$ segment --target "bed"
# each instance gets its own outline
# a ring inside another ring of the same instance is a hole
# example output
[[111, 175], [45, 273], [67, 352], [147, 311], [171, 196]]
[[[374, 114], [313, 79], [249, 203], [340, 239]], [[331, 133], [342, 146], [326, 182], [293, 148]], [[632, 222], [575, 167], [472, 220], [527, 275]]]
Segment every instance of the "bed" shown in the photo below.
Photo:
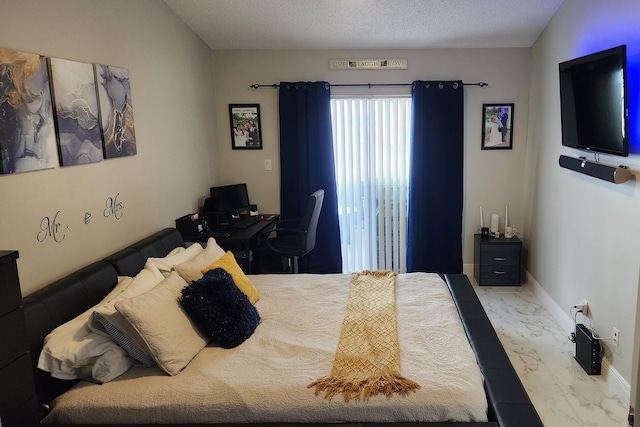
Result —
[[[243, 343], [231, 349], [205, 345], [178, 375], [168, 375], [159, 368], [134, 366], [113, 380], [100, 384], [85, 381], [56, 379], [36, 366], [45, 338], [57, 327], [75, 318], [97, 304], [118, 285], [119, 277], [136, 277], [153, 260], [159, 260], [185, 244], [177, 230], [167, 228], [23, 298], [27, 321], [37, 397], [42, 409], [43, 422], [49, 425], [224, 425], [247, 424], [315, 426], [338, 423], [361, 426], [385, 423], [438, 426], [542, 426], [540, 419], [510, 362], [467, 277], [455, 274], [439, 277], [421, 272], [397, 277], [398, 333], [403, 351], [401, 361], [403, 373], [420, 384], [420, 390], [397, 396], [374, 396], [367, 400], [344, 402], [340, 395], [327, 400], [306, 385], [330, 370], [348, 297], [349, 275], [269, 275], [249, 276], [261, 298], [254, 304], [261, 317], [255, 332]], [[454, 311], [458, 325], [448, 325], [451, 335], [433, 334], [431, 327], [420, 329], [438, 311]], [[444, 397], [453, 399], [455, 405], [448, 409], [437, 405]], [[462, 349], [437, 346], [462, 339]], [[422, 400], [425, 396], [436, 401], [435, 409], [427, 409]], [[457, 377], [439, 377], [442, 370], [462, 373]], [[459, 353], [471, 353], [472, 363], [458, 359]], [[313, 333], [298, 330], [305, 322], [311, 324]], [[418, 343], [406, 350], [404, 342]], [[277, 370], [283, 367], [291, 368], [283, 374]], [[433, 304], [431, 311], [419, 309]]]

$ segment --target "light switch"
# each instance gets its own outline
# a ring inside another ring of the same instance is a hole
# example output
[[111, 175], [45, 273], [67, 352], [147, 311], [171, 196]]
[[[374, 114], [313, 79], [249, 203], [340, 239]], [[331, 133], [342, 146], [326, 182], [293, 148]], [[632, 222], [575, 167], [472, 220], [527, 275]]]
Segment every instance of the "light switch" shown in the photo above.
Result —
[[271, 161], [270, 159], [265, 159], [264, 162], [264, 169], [270, 171], [268, 170], [272, 170], [272, 166]]

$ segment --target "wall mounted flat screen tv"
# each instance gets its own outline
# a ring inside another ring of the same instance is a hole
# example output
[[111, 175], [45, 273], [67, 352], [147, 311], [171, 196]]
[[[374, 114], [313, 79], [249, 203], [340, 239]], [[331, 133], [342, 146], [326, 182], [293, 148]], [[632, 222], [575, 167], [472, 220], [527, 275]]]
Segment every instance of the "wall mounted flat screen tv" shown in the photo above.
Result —
[[617, 47], [568, 61], [559, 64], [562, 131], [562, 145], [570, 147], [600, 153], [604, 153], [628, 157], [628, 129], [626, 44]]

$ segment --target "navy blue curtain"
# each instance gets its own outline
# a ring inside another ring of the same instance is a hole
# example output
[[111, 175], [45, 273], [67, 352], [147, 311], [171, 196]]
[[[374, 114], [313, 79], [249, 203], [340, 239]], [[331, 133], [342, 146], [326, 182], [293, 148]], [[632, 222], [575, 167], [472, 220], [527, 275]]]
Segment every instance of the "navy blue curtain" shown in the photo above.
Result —
[[412, 104], [411, 155], [408, 212], [408, 230], [407, 271], [412, 272], [419, 271], [443, 273], [462, 273], [462, 220], [463, 198], [463, 87], [462, 81], [414, 81], [412, 87]]
[[299, 271], [318, 273], [342, 273], [342, 264], [333, 146], [330, 99], [330, 85], [326, 82], [301, 82], [293, 83], [281, 82], [279, 92], [279, 109], [280, 125], [281, 219], [301, 218], [304, 213], [309, 195], [317, 189], [324, 189], [325, 193], [324, 200], [319, 220], [315, 249], [300, 259]]

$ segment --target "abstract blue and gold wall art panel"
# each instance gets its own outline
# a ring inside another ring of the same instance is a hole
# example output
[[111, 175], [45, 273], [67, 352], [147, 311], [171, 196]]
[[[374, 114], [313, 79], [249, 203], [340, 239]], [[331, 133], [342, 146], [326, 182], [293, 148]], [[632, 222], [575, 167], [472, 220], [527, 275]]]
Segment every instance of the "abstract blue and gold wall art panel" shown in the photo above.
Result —
[[128, 69], [105, 65], [95, 64], [95, 70], [96, 74], [104, 145], [104, 157], [108, 159], [118, 157], [131, 156], [137, 153], [134, 124], [133, 111]]
[[56, 142], [47, 64], [43, 56], [0, 47], [0, 174], [9, 174], [53, 168], [57, 165]]
[[99, 162], [103, 160], [102, 137], [100, 128], [97, 95], [93, 64], [79, 62], [55, 58], [49, 58], [54, 110], [61, 166], [67, 166]]

